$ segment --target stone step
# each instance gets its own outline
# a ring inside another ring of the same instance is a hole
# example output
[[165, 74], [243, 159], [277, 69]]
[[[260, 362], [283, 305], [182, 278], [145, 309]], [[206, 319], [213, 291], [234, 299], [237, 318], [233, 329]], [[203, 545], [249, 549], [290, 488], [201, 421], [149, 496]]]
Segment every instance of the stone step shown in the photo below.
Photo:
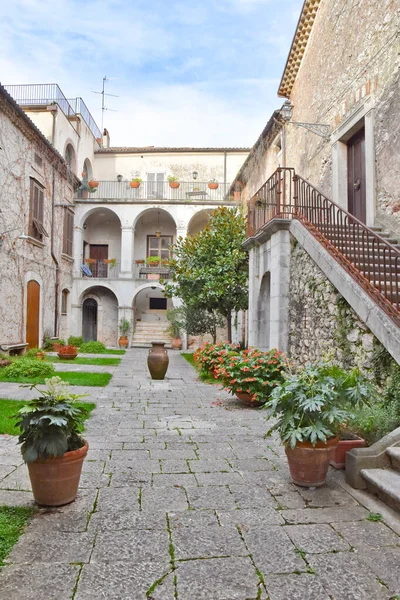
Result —
[[386, 454], [389, 458], [392, 469], [393, 469], [400, 472], [400, 446], [394, 446], [387, 448], [386, 453]]
[[390, 507], [399, 512], [400, 512], [400, 474], [399, 472], [389, 468], [373, 468], [371, 469], [363, 469], [359, 472], [366, 482], [367, 489], [370, 493], [376, 496]]

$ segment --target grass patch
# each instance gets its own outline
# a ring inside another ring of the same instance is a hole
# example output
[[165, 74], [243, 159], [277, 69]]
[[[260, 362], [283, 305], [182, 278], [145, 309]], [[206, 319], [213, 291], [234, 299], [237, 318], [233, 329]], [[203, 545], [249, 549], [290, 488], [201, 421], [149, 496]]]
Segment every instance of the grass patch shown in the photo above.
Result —
[[[105, 353], [103, 354], [118, 355], [124, 355], [126, 351], [125, 350], [113, 349], [107, 349], [101, 352], [94, 352], [94, 354], [100, 354]], [[82, 351], [82, 354], [91, 354], [90, 352], [86, 352]]]
[[4, 560], [7, 556], [15, 544], [34, 513], [35, 508], [0, 506], [0, 569], [4, 564]]
[[206, 374], [200, 373], [200, 372], [194, 360], [194, 356], [193, 353], [181, 353], [181, 356], [188, 362], [192, 365], [197, 372], [199, 377], [199, 380], [203, 382], [204, 383], [220, 385], [221, 383], [220, 381], [216, 379], [210, 374]]
[[121, 359], [115, 358], [101, 358], [79, 357], [79, 356], [72, 360], [62, 360], [57, 357], [53, 356], [47, 356], [46, 358], [47, 362], [69, 364], [67, 363], [76, 364], [90, 365], [105, 366], [115, 366], [120, 365]]
[[[15, 419], [12, 415], [17, 415], [18, 410], [27, 403], [23, 401], [4, 399], [0, 399], [0, 434], [16, 435], [15, 436], [20, 434], [20, 429], [15, 427]], [[79, 408], [81, 408], [84, 414], [84, 420], [88, 419], [92, 411], [97, 405], [93, 403], [77, 402], [73, 405]], [[1, 526], [0, 531], [1, 533]]]
[[[112, 375], [108, 373], [73, 372], [58, 372], [55, 374], [65, 381], [66, 381], [72, 385], [87, 386], [103, 387], [107, 385], [112, 377]], [[34, 378], [23, 377], [7, 378], [0, 374], [0, 382], [30, 384], [44, 384], [45, 382], [43, 377], [32, 377]]]

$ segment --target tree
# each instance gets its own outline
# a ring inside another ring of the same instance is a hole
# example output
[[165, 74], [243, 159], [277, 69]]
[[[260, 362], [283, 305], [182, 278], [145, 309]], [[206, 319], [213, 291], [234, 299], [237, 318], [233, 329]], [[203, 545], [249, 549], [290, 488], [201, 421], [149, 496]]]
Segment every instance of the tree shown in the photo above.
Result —
[[180, 297], [186, 306], [193, 309], [202, 309], [211, 313], [215, 311], [227, 318], [228, 326], [228, 339], [231, 340], [231, 319], [232, 311], [246, 310], [248, 302], [248, 255], [241, 247], [246, 237], [245, 228], [245, 220], [239, 211], [226, 207], [221, 207], [212, 212], [208, 227], [196, 235], [185, 238], [179, 238], [173, 248], [174, 258], [169, 261], [170, 273], [172, 282], [165, 285], [165, 294], [170, 297], [175, 296]]

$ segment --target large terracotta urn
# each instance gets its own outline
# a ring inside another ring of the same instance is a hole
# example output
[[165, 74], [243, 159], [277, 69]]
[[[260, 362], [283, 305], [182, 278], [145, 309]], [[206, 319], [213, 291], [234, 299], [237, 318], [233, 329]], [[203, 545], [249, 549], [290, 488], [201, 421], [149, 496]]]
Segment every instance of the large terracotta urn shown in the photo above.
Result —
[[149, 351], [148, 358], [147, 362], [151, 377], [154, 380], [163, 380], [165, 376], [169, 363], [169, 359], [167, 351], [165, 347], [165, 342], [156, 342], [152, 342], [152, 347]]

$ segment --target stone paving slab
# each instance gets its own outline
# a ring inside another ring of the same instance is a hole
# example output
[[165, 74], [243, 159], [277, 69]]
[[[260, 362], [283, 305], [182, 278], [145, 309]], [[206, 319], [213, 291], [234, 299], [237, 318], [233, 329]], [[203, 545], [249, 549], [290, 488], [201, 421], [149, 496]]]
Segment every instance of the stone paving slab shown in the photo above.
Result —
[[[195, 372], [178, 353], [170, 352], [169, 378], [162, 382], [151, 382], [146, 369], [147, 350], [128, 350], [106, 388], [74, 388], [74, 392], [89, 391], [97, 406], [86, 424], [90, 449], [83, 470], [77, 499], [69, 505], [52, 509], [40, 508], [9, 556], [7, 565], [0, 574], [0, 598], [36, 600], [102, 600], [387, 600], [400, 591], [400, 537], [395, 533], [393, 521], [366, 522], [369, 511], [362, 503], [363, 493], [349, 494], [343, 483], [343, 473], [329, 472], [326, 486], [316, 490], [301, 489], [291, 483], [284, 451], [276, 436], [265, 440], [266, 425], [262, 410], [245, 408], [216, 386], [197, 382]], [[29, 481], [14, 437], [0, 437], [0, 504], [32, 506]], [[17, 384], [7, 384], [11, 397], [27, 398], [31, 393]]]

